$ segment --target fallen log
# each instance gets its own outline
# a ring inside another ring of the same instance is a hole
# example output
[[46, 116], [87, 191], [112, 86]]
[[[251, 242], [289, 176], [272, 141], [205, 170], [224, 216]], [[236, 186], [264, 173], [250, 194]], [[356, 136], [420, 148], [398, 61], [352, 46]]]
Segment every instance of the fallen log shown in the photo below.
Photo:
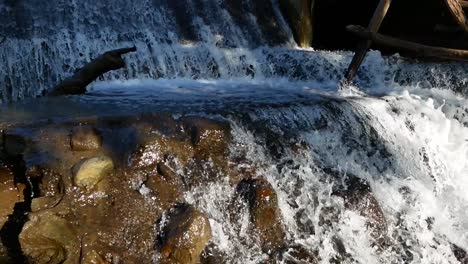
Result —
[[[360, 43], [351, 62], [345, 75], [345, 83], [350, 83], [355, 76], [366, 54], [372, 43], [370, 39], [366, 39], [365, 41]], [[377, 32], [390, 6], [392, 0], [380, 0], [380, 1], [377, 7], [369, 24], [368, 29], [371, 32]]]
[[136, 47], [132, 47], [130, 48], [123, 48], [109, 51], [94, 59], [83, 67], [77, 70], [74, 75], [64, 80], [55, 87], [48, 95], [51, 96], [69, 95], [78, 94], [84, 94], [86, 91], [86, 87], [100, 76], [109, 71], [119, 69], [125, 67], [125, 62], [121, 56], [127, 53], [137, 51]]
[[464, 50], [454, 49], [439, 47], [429, 46], [409, 41], [399, 39], [387, 36], [382, 34], [371, 32], [363, 27], [356, 25], [350, 25], [346, 27], [348, 31], [362, 38], [375, 42], [376, 44], [390, 47], [410, 52], [416, 55], [424, 57], [428, 57], [461, 61], [468, 61], [468, 50]]

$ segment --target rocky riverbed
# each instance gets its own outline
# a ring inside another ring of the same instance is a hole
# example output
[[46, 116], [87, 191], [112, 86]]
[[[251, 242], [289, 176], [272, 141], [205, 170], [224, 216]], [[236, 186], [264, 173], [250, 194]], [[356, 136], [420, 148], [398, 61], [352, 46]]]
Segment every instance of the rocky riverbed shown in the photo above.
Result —
[[[148, 263], [154, 261], [162, 263], [223, 263], [228, 261], [210, 240], [212, 236], [209, 215], [204, 208], [197, 208], [187, 202], [184, 195], [197, 187], [215, 182], [227, 181], [236, 189], [226, 213], [233, 218], [242, 218], [244, 206], [248, 212], [250, 236], [271, 260], [288, 260], [287, 263], [315, 263], [319, 261], [317, 254], [287, 240], [279, 210], [277, 194], [266, 178], [257, 175], [256, 170], [243, 155], [232, 155], [229, 150], [231, 142], [231, 125], [226, 119], [191, 115], [174, 117], [168, 114], [150, 114], [130, 117], [92, 118], [63, 123], [35, 124], [6, 129], [3, 134], [3, 149], [0, 190], [2, 235], [1, 257], [14, 263], [20, 260], [32, 263]], [[364, 183], [354, 182], [351, 189], [336, 194], [346, 198], [346, 205], [369, 219], [369, 226], [375, 230], [376, 243], [385, 238], [386, 227], [384, 218], [377, 202]], [[330, 218], [324, 215], [323, 224], [332, 224]], [[326, 214], [333, 215], [333, 208], [325, 210]], [[296, 151], [306, 146], [296, 145]], [[305, 228], [313, 228], [302, 222]]]

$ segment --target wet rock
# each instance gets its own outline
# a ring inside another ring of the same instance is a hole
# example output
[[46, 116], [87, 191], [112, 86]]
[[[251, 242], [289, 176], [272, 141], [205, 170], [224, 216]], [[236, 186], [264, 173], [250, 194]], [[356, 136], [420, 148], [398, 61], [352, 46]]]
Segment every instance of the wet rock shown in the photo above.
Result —
[[72, 150], [77, 151], [82, 151], [95, 150], [100, 148], [102, 144], [102, 136], [98, 130], [94, 128], [90, 127], [76, 127], [72, 132], [70, 138], [70, 145]]
[[202, 253], [200, 263], [203, 264], [212, 264], [227, 263], [229, 262], [224, 254], [220, 251], [216, 245], [211, 243], [205, 249]]
[[16, 184], [14, 181], [14, 177], [13, 173], [9, 168], [5, 166], [0, 164], [0, 229], [4, 225], [7, 220], [9, 215], [13, 213], [14, 209], [16, 203], [23, 202], [24, 200], [24, 193], [25, 186], [21, 184]]
[[63, 180], [61, 175], [53, 170], [44, 168], [39, 166], [33, 166], [27, 170], [26, 175], [30, 180], [33, 184], [34, 187], [33, 192], [34, 197], [44, 197], [42, 196], [50, 197], [58, 195], [64, 193], [64, 185]]
[[6, 154], [10, 156], [15, 156], [23, 154], [27, 148], [28, 144], [30, 143], [26, 138], [25, 136], [20, 133], [18, 133], [15, 131], [5, 131], [3, 134], [3, 148]]
[[84, 254], [83, 259], [81, 263], [88, 264], [110, 264], [110, 262], [108, 261], [102, 256], [94, 250], [92, 250]]
[[356, 212], [367, 219], [367, 225], [370, 230], [370, 234], [378, 245], [382, 246], [385, 242], [387, 238], [387, 224], [385, 216], [368, 183], [363, 180], [356, 177], [346, 180], [347, 188], [345, 189], [336, 191], [334, 194], [344, 198], [345, 206], [348, 209]]
[[179, 138], [175, 138], [163, 136], [158, 136], [150, 141], [141, 142], [139, 147], [131, 156], [131, 167], [140, 168], [145, 168], [157, 165], [157, 163], [164, 162], [167, 156], [177, 157], [184, 165], [193, 158], [194, 154], [193, 148], [190, 143]]
[[38, 215], [32, 214], [29, 222], [26, 223], [19, 237], [21, 248], [24, 254], [28, 259], [30, 263], [78, 263], [80, 255], [80, 242], [76, 231], [68, 221], [51, 213], [46, 212]]
[[458, 261], [462, 264], [468, 264], [468, 253], [463, 249], [454, 244], [451, 244], [451, 247], [454, 254]]
[[184, 128], [190, 135], [191, 142], [195, 149], [195, 157], [204, 160], [211, 158], [216, 162], [221, 163], [226, 155], [228, 150], [227, 147], [230, 141], [230, 126], [228, 122], [199, 117], [184, 117], [182, 121]]
[[0, 263], [4, 264], [15, 263], [8, 257], [8, 253], [7, 250], [3, 245], [1, 241], [0, 244]]
[[280, 0], [279, 2], [282, 13], [284, 14], [290, 26], [293, 31], [295, 40], [300, 47], [312, 47], [313, 25], [313, 6], [314, 0]]
[[283, 255], [284, 259], [283, 263], [288, 264], [318, 264], [319, 260], [317, 256], [317, 253], [310, 252], [303, 247], [299, 245], [295, 245], [287, 250]]
[[281, 247], [282, 247], [285, 235], [282, 227], [278, 202], [277, 195], [275, 191], [267, 181], [260, 179], [249, 179], [240, 182], [237, 188], [238, 193], [246, 200], [249, 206], [250, 214], [253, 228], [258, 235], [263, 250], [268, 253], [274, 253]]
[[81, 187], [87, 188], [89, 189], [93, 187], [98, 183], [106, 176], [112, 172], [114, 168], [114, 164], [111, 158], [104, 156], [95, 157], [83, 160], [77, 164], [73, 168], [73, 180], [75, 185]]
[[180, 204], [171, 210], [168, 217], [168, 222], [164, 227], [160, 236], [161, 240], [160, 253], [161, 251], [161, 263], [175, 263], [192, 264], [199, 263], [200, 259], [200, 255], [211, 238], [211, 228], [207, 217], [201, 212], [196, 209], [192, 206], [187, 204]]
[[182, 198], [182, 193], [181, 189], [183, 185], [178, 176], [172, 169], [163, 163], [159, 163], [157, 166], [157, 170], [158, 174], [150, 174], [145, 184], [153, 193], [156, 197], [160, 207], [164, 210], [168, 209], [178, 202], [181, 202]]
[[40, 197], [32, 199], [31, 204], [31, 212], [37, 212], [52, 208], [53, 208], [59, 204], [63, 197], [61, 196], [56, 196], [54, 197]]

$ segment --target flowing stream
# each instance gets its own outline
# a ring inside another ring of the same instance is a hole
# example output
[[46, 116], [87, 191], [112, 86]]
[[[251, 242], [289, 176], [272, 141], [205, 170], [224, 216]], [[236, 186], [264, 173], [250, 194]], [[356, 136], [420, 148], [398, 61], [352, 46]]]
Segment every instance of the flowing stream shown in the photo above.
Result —
[[[122, 0], [80, 1], [0, 0], [0, 11], [0, 33], [0, 72], [0, 124], [55, 118], [71, 118], [88, 115], [117, 115], [132, 112], [202, 112], [208, 115], [221, 115], [231, 122], [233, 141], [229, 150], [234, 157], [242, 150], [258, 175], [264, 175], [277, 192], [287, 240], [317, 254], [324, 264], [341, 254], [340, 263], [459, 263], [453, 252], [453, 244], [468, 252], [468, 64], [418, 62], [395, 56], [383, 57], [376, 51], [369, 52], [354, 87], [341, 90], [336, 88], [353, 53], [298, 49], [275, 1], [149, 0], [128, 1]], [[200, 187], [184, 195], [188, 201], [208, 214], [213, 232], [213, 241], [231, 263], [262, 263], [268, 258], [242, 230], [247, 224], [246, 216], [234, 222], [225, 212], [235, 188], [223, 182]], [[85, 61], [106, 50], [135, 45], [139, 52], [127, 56], [128, 68], [109, 74], [90, 86], [88, 95], [76, 97], [31, 99], [51, 87]], [[334, 175], [352, 175], [367, 181], [384, 214], [387, 227], [385, 234], [391, 246], [375, 247], [364, 217], [344, 206], [343, 199], [332, 194], [339, 181]], [[252, 123], [264, 125], [277, 136], [275, 156], [265, 136], [251, 128]], [[326, 208], [336, 208], [336, 220], [327, 226], [322, 223], [321, 216]], [[335, 241], [338, 236], [347, 253], [339, 253]]]

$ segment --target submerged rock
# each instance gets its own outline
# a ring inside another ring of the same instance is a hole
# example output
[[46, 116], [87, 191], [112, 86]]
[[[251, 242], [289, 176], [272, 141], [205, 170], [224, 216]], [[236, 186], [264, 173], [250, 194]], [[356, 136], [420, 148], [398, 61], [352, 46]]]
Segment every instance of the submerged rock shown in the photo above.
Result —
[[462, 264], [468, 264], [468, 254], [465, 250], [458, 246], [454, 244], [451, 244], [451, 247], [454, 254], [458, 261]]
[[7, 167], [0, 164], [0, 229], [4, 225], [7, 220], [9, 215], [13, 213], [14, 209], [16, 203], [23, 202], [24, 200], [24, 193], [25, 186], [21, 184], [16, 184], [14, 180], [14, 175], [12, 171]]
[[161, 263], [169, 263], [192, 264], [199, 263], [201, 254], [211, 238], [211, 228], [208, 218], [201, 212], [196, 209], [192, 206], [187, 204], [180, 204], [171, 210], [168, 216], [168, 222], [164, 227], [160, 236], [161, 240], [160, 250], [161, 254]]
[[182, 122], [185, 130], [189, 133], [192, 145], [194, 146], [196, 158], [204, 160], [211, 158], [217, 163], [221, 163], [228, 152], [228, 148], [227, 147], [230, 141], [230, 126], [228, 122], [199, 117], [183, 117]]
[[93, 187], [98, 183], [106, 176], [112, 172], [114, 168], [114, 164], [111, 158], [104, 156], [95, 157], [83, 160], [77, 164], [73, 168], [73, 181], [76, 186], [87, 188], [89, 189]]
[[299, 245], [297, 245], [290, 248], [283, 254], [284, 258], [284, 262], [282, 263], [289, 264], [318, 264], [319, 260], [316, 253], [314, 253], [310, 252], [303, 247]]
[[268, 253], [273, 253], [283, 246], [285, 236], [281, 221], [277, 195], [274, 189], [267, 181], [260, 179], [249, 179], [240, 182], [237, 188], [238, 193], [245, 199], [249, 206], [251, 219], [254, 231], [257, 233], [263, 250]]
[[356, 212], [367, 219], [367, 225], [370, 230], [370, 234], [377, 244], [381, 246], [385, 244], [387, 237], [387, 224], [385, 216], [367, 181], [354, 177], [347, 180], [347, 188], [342, 190], [336, 191], [334, 194], [344, 198], [345, 206], [348, 209]]
[[81, 263], [88, 264], [111, 264], [110, 262], [106, 260], [98, 253], [94, 250], [91, 250], [91, 251], [84, 254], [83, 259]]
[[53, 170], [44, 168], [39, 166], [34, 166], [27, 170], [26, 175], [35, 186], [32, 194], [36, 197], [41, 197], [45, 196], [48, 197], [52, 197], [64, 193], [64, 185], [62, 175], [58, 173]]
[[82, 151], [95, 150], [100, 148], [102, 144], [102, 136], [98, 130], [94, 128], [90, 127], [78, 127], [73, 129], [70, 138], [70, 146], [73, 151]]
[[79, 263], [81, 245], [76, 231], [69, 222], [62, 218], [51, 213], [46, 212], [41, 214], [32, 214], [29, 222], [26, 223], [19, 237], [21, 248], [24, 254], [28, 259], [30, 263], [36, 263], [40, 264], [45, 263], [49, 264], [70, 263]]
[[151, 173], [148, 178], [145, 184], [155, 195], [160, 207], [164, 210], [171, 208], [175, 204], [182, 201], [182, 192], [181, 190], [183, 186], [180, 180], [178, 175], [169, 167], [163, 163], [159, 163], [157, 166], [157, 170], [158, 174]]

